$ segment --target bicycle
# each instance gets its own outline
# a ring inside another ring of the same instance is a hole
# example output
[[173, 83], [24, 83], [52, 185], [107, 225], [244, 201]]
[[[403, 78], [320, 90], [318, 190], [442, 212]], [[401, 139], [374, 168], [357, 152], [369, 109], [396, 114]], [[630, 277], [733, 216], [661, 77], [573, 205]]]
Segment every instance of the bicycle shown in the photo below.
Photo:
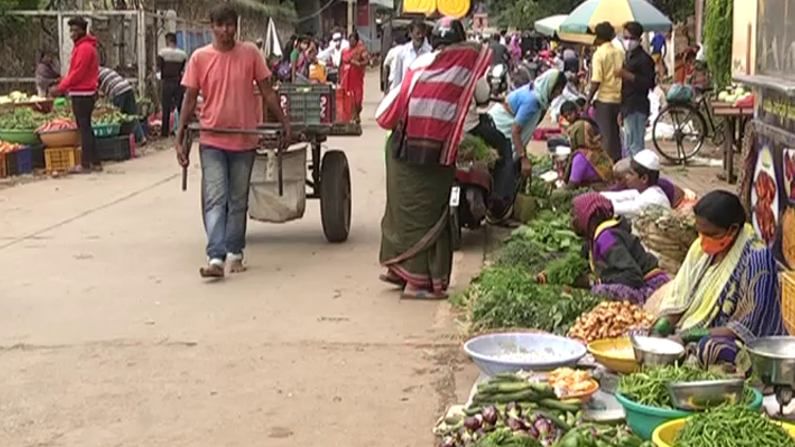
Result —
[[[699, 153], [703, 146], [704, 142], [708, 137], [714, 146], [721, 146], [725, 140], [725, 121], [716, 119], [713, 112], [711, 93], [714, 89], [708, 88], [693, 101], [668, 103], [659, 113], [653, 124], [652, 131], [652, 141], [657, 151], [665, 158], [677, 164], [685, 164]], [[661, 144], [671, 140], [675, 142], [676, 153], [672, 154], [670, 145]]]

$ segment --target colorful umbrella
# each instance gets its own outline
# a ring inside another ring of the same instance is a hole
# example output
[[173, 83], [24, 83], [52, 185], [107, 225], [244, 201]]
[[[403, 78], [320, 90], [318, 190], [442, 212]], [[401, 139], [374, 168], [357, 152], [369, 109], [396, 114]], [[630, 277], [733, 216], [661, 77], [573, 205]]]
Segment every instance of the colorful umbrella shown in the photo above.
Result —
[[595, 36], [591, 34], [584, 34], [566, 33], [560, 31], [560, 25], [569, 17], [566, 15], [554, 15], [552, 16], [537, 20], [534, 24], [534, 29], [540, 33], [550, 37], [557, 36], [561, 41], [580, 43], [590, 45], [594, 42]]
[[560, 26], [561, 32], [582, 34], [592, 32], [597, 24], [606, 21], [611, 23], [615, 28], [620, 29], [626, 22], [635, 21], [640, 23], [646, 31], [656, 31], [663, 32], [671, 30], [672, 24], [669, 19], [646, 0], [587, 0], [571, 12], [566, 20]]

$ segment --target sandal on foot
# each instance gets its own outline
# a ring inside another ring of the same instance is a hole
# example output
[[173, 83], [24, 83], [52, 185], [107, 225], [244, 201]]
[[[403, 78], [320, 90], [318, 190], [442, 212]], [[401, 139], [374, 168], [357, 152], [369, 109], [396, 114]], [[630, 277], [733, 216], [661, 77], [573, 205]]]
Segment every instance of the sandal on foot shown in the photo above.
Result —
[[242, 254], [227, 254], [227, 261], [229, 265], [230, 273], [241, 273], [246, 271], [247, 269], [243, 262], [244, 259]]
[[439, 293], [423, 290], [417, 290], [405, 291], [405, 289], [401, 296], [402, 299], [413, 300], [444, 300], [448, 298], [447, 294], [443, 292]]
[[406, 285], [406, 281], [396, 275], [389, 273], [379, 275], [379, 280], [392, 285], [399, 287], [403, 287]]

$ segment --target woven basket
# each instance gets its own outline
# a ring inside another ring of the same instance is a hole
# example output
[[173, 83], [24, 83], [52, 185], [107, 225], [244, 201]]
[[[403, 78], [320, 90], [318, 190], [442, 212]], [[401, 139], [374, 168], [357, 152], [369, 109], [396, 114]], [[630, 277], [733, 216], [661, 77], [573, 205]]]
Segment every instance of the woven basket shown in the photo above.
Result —
[[658, 256], [661, 268], [671, 274], [675, 274], [681, 266], [692, 244], [698, 236], [694, 225], [694, 217], [691, 211], [683, 212], [667, 210], [662, 208], [653, 208], [643, 212], [640, 216], [633, 220], [633, 228], [647, 249]]

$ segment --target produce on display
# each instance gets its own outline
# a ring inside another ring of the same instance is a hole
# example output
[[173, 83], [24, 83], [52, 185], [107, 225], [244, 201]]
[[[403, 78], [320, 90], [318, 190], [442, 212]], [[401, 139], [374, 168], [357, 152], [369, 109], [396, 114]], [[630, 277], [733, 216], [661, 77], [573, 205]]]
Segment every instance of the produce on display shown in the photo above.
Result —
[[541, 278], [541, 282], [562, 285], [574, 285], [588, 272], [588, 264], [582, 252], [583, 243], [581, 238], [571, 230], [571, 221], [568, 214], [556, 214], [545, 210], [538, 218], [523, 226], [516, 229], [506, 241], [496, 257], [495, 264], [499, 266], [516, 266], [525, 268], [528, 272], [537, 275], [544, 273]]
[[719, 101], [731, 104], [736, 107], [753, 107], [755, 101], [755, 97], [753, 93], [742, 86], [734, 85], [730, 85], [718, 93], [718, 99]]
[[47, 121], [47, 116], [43, 114], [34, 111], [28, 108], [17, 108], [12, 111], [0, 115], [0, 129], [5, 130], [27, 130], [32, 131], [40, 126]]
[[687, 419], [683, 428], [678, 434], [675, 442], [676, 447], [693, 447], [716, 446], [725, 447], [758, 446], [795, 447], [795, 439], [780, 426], [761, 413], [738, 405], [726, 405], [701, 413], [695, 414]]
[[0, 139], [0, 153], [9, 153], [17, 151], [25, 147], [24, 145], [2, 141]]
[[562, 367], [552, 371], [548, 374], [547, 379], [548, 384], [552, 387], [557, 397], [565, 399], [569, 397], [585, 395], [594, 392], [598, 389], [599, 385], [593, 378], [590, 372], [585, 370], [579, 370], [566, 367]]
[[530, 328], [562, 335], [566, 333], [578, 316], [596, 306], [601, 300], [585, 291], [562, 286], [544, 285], [538, 284], [535, 277], [522, 268], [514, 267], [492, 267], [483, 271], [462, 295], [463, 303], [469, 311], [468, 317], [472, 332], [498, 328]]
[[627, 334], [634, 329], [644, 330], [650, 328], [654, 321], [653, 316], [649, 315], [640, 307], [629, 302], [613, 301], [598, 304], [594, 309], [581, 315], [576, 321], [568, 333], [569, 337], [588, 343], [596, 340], [619, 337]]
[[44, 101], [48, 99], [37, 95], [28, 96], [26, 93], [18, 91], [13, 91], [8, 94], [0, 96], [0, 105], [4, 104], [23, 103], [31, 102]]
[[488, 167], [493, 167], [499, 159], [499, 155], [496, 150], [488, 146], [482, 138], [466, 133], [458, 147], [457, 161], [462, 162], [468, 162], [481, 163]]
[[570, 431], [553, 446], [556, 447], [652, 447], [655, 445], [649, 441], [644, 441], [632, 433], [624, 426], [603, 426], [596, 424], [583, 424]]
[[[673, 403], [667, 387], [669, 383], [726, 379], [725, 377], [710, 371], [699, 369], [689, 366], [665, 366], [645, 369], [639, 372], [623, 376], [619, 380], [618, 392], [630, 400], [642, 405], [671, 409], [673, 408]], [[746, 387], [745, 392], [745, 401], [749, 402], [754, 398], [750, 388]]]
[[36, 129], [36, 132], [41, 133], [48, 132], [52, 132], [78, 129], [75, 121], [68, 118], [55, 118], [43, 124]]
[[133, 118], [114, 109], [97, 109], [93, 115], [92, 113], [92, 125], [106, 125], [119, 124], [131, 121]]

